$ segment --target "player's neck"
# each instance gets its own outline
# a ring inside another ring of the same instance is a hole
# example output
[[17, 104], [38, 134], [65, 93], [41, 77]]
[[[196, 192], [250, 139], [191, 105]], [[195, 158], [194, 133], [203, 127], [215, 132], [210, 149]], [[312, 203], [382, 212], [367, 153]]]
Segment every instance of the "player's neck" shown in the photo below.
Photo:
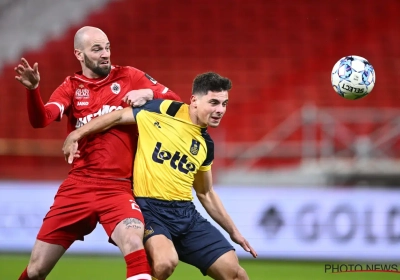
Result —
[[82, 75], [87, 78], [90, 79], [96, 79], [103, 78], [103, 77], [95, 73], [91, 70], [87, 68], [83, 68], [85, 69], [82, 69]]
[[189, 116], [192, 123], [199, 126], [203, 127], [207, 127], [207, 124], [203, 124], [198, 117], [196, 109], [194, 108], [190, 105], [189, 108]]

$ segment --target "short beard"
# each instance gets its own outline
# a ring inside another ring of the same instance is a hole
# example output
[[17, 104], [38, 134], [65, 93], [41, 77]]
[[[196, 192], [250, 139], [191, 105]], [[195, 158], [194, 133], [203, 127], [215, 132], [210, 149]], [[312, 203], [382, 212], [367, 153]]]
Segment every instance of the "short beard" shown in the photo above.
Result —
[[107, 76], [110, 72], [111, 68], [111, 65], [110, 65], [106, 68], [102, 68], [94, 62], [87, 57], [85, 53], [84, 55], [84, 62], [85, 66], [91, 70], [94, 73], [101, 77]]

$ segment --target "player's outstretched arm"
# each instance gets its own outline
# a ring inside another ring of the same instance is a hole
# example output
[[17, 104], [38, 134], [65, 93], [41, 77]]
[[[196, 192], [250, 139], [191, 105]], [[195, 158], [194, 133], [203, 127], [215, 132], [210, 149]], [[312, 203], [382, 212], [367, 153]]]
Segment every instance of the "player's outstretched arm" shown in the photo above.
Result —
[[135, 118], [133, 114], [132, 108], [128, 107], [127, 108], [109, 113], [93, 119], [89, 122], [83, 126], [71, 132], [67, 137], [64, 143], [63, 147], [63, 151], [66, 161], [70, 164], [72, 163], [74, 158], [79, 157], [78, 142], [79, 140], [88, 135], [94, 134], [108, 129], [114, 126], [119, 125], [123, 125], [132, 124], [136, 123]]
[[207, 171], [198, 171], [195, 176], [195, 180], [193, 184], [197, 196], [199, 200], [207, 212], [215, 222], [216, 222], [227, 232], [228, 232], [232, 240], [233, 241], [238, 244], [241, 245], [244, 250], [252, 254], [253, 258], [257, 257], [257, 253], [255, 251], [250, 245], [247, 240], [243, 237], [235, 225], [233, 221], [227, 212], [223, 204], [218, 195], [213, 188], [212, 183], [212, 176], [211, 169]]
[[14, 68], [17, 74], [14, 78], [18, 81], [26, 88], [27, 94], [27, 105], [29, 120], [33, 128], [42, 128], [46, 126], [55, 120], [59, 118], [60, 114], [60, 109], [57, 105], [53, 104], [48, 104], [48, 106], [45, 106], [40, 95], [39, 85], [40, 79], [40, 74], [38, 68], [38, 63], [34, 63], [33, 67], [30, 66], [28, 62], [25, 58], [21, 58], [21, 62], [18, 66]]

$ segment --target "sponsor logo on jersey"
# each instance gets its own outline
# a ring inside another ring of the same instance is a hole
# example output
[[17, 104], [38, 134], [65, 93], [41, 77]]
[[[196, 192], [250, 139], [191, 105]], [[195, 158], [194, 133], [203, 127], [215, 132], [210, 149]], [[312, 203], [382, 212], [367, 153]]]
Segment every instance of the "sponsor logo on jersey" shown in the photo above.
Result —
[[85, 101], [79, 101], [78, 103], [77, 101], [77, 106], [85, 106], [89, 105], [89, 102]]
[[191, 154], [196, 155], [198, 154], [200, 145], [199, 141], [198, 141], [194, 139], [192, 139], [192, 143], [190, 149]]
[[162, 164], [164, 164], [164, 161], [170, 161], [169, 163], [170, 167], [183, 173], [186, 174], [190, 172], [194, 172], [196, 169], [196, 165], [191, 162], [188, 161], [188, 156], [177, 151], [173, 154], [170, 152], [166, 150], [161, 150], [162, 144], [163, 143], [158, 142], [157, 143], [153, 152], [152, 156], [152, 160], [157, 163]]
[[94, 118], [111, 112], [117, 110], [121, 110], [124, 108], [121, 106], [117, 106], [103, 105], [98, 111], [92, 114], [89, 114], [81, 118], [78, 118], [76, 123], [75, 127], [78, 128], [84, 125], [89, 122]]
[[148, 74], [146, 72], [145, 77], [148, 78], [153, 84], [157, 84], [157, 81]]
[[119, 94], [121, 89], [121, 88], [120, 84], [116, 83], [113, 83], [111, 86], [111, 91], [115, 94]]
[[78, 89], [76, 89], [75, 94], [75, 98], [78, 99], [88, 99], [89, 97], [89, 90], [85, 88], [84, 89], [84, 85], [80, 84]]

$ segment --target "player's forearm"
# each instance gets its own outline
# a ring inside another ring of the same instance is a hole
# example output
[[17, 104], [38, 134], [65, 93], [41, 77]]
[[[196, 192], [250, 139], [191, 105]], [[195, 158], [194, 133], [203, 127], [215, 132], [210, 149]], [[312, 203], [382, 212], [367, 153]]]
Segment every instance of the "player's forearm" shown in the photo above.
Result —
[[154, 90], [153, 93], [153, 99], [166, 99], [170, 100], [181, 101], [181, 100], [180, 96], [175, 93], [169, 89], [164, 93], [165, 92], [159, 92], [158, 90]]
[[55, 120], [56, 120], [59, 114], [58, 108], [54, 105], [47, 108], [44, 104], [40, 95], [40, 90], [38, 86], [36, 89], [31, 90], [27, 89], [27, 105], [29, 120], [33, 128], [41, 128], [45, 127]]
[[227, 212], [220, 199], [216, 192], [213, 189], [208, 192], [204, 194], [196, 193], [199, 200], [207, 212], [215, 222], [217, 222], [227, 233], [231, 234], [238, 230], [235, 225], [233, 221]]
[[89, 135], [104, 131], [110, 128], [119, 124], [120, 124], [122, 117], [122, 110], [118, 110], [93, 119], [91, 121], [74, 131], [75, 135], [77, 139], [75, 140], [79, 140], [88, 135]]

